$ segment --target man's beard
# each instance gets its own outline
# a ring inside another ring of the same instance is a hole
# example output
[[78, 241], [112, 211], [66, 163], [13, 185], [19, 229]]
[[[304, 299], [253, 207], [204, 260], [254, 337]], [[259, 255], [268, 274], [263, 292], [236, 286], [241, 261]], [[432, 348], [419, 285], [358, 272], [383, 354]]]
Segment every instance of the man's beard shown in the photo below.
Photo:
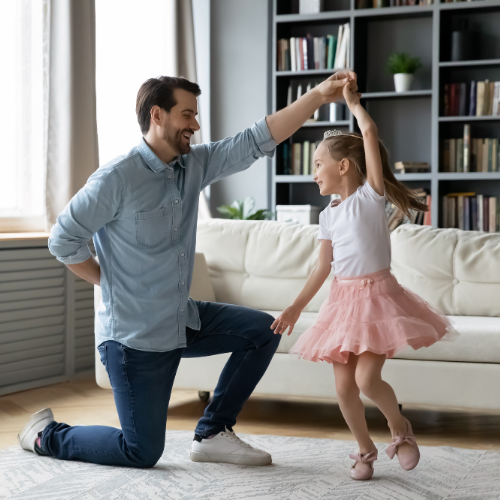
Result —
[[186, 139], [184, 138], [183, 133], [188, 132], [193, 135], [194, 131], [191, 130], [186, 129], [182, 130], [178, 130], [170, 134], [165, 130], [163, 138], [177, 153], [181, 155], [188, 154], [191, 150], [190, 142], [186, 144]]

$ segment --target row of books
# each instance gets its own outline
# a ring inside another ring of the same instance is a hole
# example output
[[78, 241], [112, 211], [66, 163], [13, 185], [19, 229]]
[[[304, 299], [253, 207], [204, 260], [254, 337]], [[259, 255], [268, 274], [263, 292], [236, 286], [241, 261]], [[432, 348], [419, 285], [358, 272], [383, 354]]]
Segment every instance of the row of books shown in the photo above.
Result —
[[279, 39], [277, 50], [277, 71], [301, 71], [319, 69], [337, 69], [349, 67], [350, 55], [350, 27], [348, 23], [339, 26], [338, 36], [330, 35], [322, 37], [313, 37], [310, 33], [305, 37], [293, 37], [289, 39]]
[[442, 200], [443, 215], [442, 222], [444, 228], [458, 228], [464, 230], [495, 232], [500, 232], [500, 198], [470, 192], [464, 193], [450, 193], [444, 196]]
[[283, 175], [312, 175], [314, 172], [313, 156], [316, 149], [321, 141], [312, 142], [310, 141], [305, 141], [302, 143], [293, 143], [289, 141], [283, 143], [282, 147], [283, 155]]
[[357, 9], [366, 8], [378, 8], [393, 7], [404, 6], [427, 5], [433, 5], [433, 0], [357, 0]]
[[385, 208], [388, 222], [389, 231], [392, 231], [405, 222], [421, 225], [431, 225], [430, 207], [431, 203], [431, 195], [426, 192], [423, 188], [418, 188], [413, 191], [419, 201], [426, 204], [429, 208], [429, 212], [424, 212], [416, 211], [412, 212], [412, 217], [408, 220], [400, 209], [388, 201]]
[[444, 89], [444, 116], [485, 116], [492, 115], [496, 116], [500, 115], [500, 82], [492, 82], [486, 80], [484, 81], [473, 81], [469, 83], [453, 83], [445, 84]]
[[471, 138], [470, 128], [470, 124], [464, 124], [464, 134], [462, 138], [457, 138], [447, 139], [443, 141], [442, 172], [496, 172], [500, 170], [500, 150], [498, 138]]

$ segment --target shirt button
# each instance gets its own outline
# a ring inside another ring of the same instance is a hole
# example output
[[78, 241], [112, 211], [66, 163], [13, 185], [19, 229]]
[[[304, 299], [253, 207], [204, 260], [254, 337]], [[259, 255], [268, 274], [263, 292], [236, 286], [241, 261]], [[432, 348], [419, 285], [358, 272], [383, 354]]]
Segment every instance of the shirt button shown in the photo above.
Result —
[[174, 230], [177, 231], [178, 227], [176, 226], [175, 225]]
[[182, 308], [181, 307], [180, 312], [183, 312], [185, 310]]
[[178, 204], [179, 202], [179, 200], [175, 200], [175, 203]]
[[181, 281], [180, 284], [183, 285], [184, 285], [184, 281]]
[[181, 257], [184, 257], [184, 253], [181, 253]]

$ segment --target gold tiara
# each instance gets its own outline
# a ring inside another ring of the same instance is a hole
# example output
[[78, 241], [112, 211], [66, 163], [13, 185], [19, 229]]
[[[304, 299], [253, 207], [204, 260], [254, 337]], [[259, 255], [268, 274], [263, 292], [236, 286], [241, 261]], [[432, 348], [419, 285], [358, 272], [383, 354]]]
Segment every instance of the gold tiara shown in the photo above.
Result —
[[324, 134], [324, 140], [328, 138], [342, 135], [346, 135], [357, 138], [362, 140], [363, 138], [356, 135], [347, 133], [343, 133], [342, 131], [335, 129], [331, 130], [327, 130]]

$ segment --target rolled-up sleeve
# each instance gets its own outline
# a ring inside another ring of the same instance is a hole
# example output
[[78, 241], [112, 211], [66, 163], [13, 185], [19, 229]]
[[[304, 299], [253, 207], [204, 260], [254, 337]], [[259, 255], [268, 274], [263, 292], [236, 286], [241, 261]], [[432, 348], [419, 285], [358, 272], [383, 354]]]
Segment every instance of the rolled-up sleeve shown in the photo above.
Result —
[[204, 166], [204, 174], [202, 184], [202, 188], [225, 177], [244, 170], [254, 163], [256, 160], [265, 156], [272, 157], [276, 148], [277, 144], [271, 136], [265, 117], [257, 122], [251, 127], [232, 137], [216, 142], [195, 146], [192, 149], [192, 155]]
[[87, 183], [71, 200], [58, 217], [56, 222], [51, 231], [48, 244], [50, 252], [61, 262], [65, 264], [77, 264], [83, 262], [92, 256], [87, 243], [98, 230], [108, 223], [120, 217], [123, 203], [123, 182], [115, 169], [103, 168], [96, 171], [89, 179]]

